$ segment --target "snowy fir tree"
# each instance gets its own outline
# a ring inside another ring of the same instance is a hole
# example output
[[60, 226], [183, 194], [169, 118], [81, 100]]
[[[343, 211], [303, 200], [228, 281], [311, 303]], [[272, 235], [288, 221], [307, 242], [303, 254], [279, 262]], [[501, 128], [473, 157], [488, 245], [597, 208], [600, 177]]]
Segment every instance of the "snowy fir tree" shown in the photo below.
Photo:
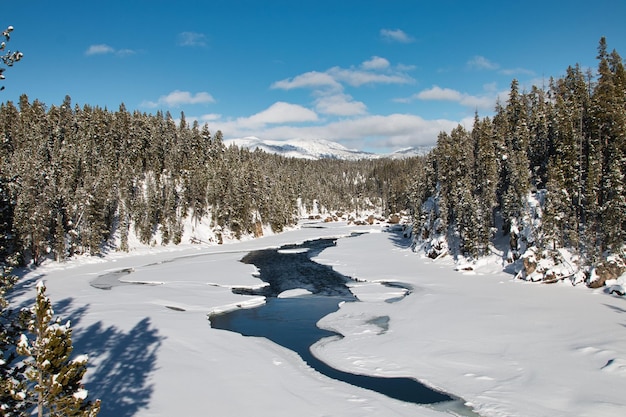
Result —
[[36, 410], [38, 417], [63, 417], [67, 416], [94, 417], [98, 414], [100, 407], [100, 401], [90, 402], [86, 400], [88, 394], [82, 383], [82, 379], [86, 370], [87, 356], [83, 355], [70, 359], [73, 348], [71, 334], [70, 323], [61, 324], [60, 318], [53, 319], [54, 314], [50, 300], [46, 295], [46, 286], [41, 280], [37, 285], [37, 293], [35, 303], [31, 310], [32, 316], [28, 326], [31, 338], [22, 333], [17, 349], [18, 353], [26, 357], [25, 364], [25, 374], [29, 382], [27, 392], [24, 397], [29, 410]]
[[26, 379], [23, 372], [24, 368], [20, 362], [21, 359], [17, 353], [16, 348], [21, 332], [25, 330], [20, 315], [9, 308], [9, 304], [5, 298], [5, 294], [12, 288], [18, 278], [11, 274], [12, 267], [10, 260], [4, 259], [0, 264], [0, 387], [0, 416], [22, 416], [26, 409], [26, 404], [24, 400], [26, 395]]

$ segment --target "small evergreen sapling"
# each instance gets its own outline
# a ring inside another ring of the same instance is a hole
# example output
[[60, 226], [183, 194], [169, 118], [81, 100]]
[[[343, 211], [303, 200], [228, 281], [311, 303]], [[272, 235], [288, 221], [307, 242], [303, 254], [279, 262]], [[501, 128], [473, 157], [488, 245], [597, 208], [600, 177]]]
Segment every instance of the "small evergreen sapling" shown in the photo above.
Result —
[[32, 316], [28, 328], [35, 340], [31, 340], [23, 333], [18, 346], [18, 353], [29, 358], [24, 362], [27, 366], [26, 375], [31, 384], [28, 401], [37, 407], [37, 416], [62, 417], [76, 416], [85, 417], [95, 417], [100, 409], [100, 400], [93, 403], [86, 401], [87, 392], [81, 381], [86, 370], [87, 356], [83, 354], [71, 361], [72, 345], [70, 323], [61, 324], [60, 319], [53, 320], [54, 313], [50, 300], [46, 295], [46, 286], [41, 280], [37, 285], [37, 293], [35, 305], [31, 308]]

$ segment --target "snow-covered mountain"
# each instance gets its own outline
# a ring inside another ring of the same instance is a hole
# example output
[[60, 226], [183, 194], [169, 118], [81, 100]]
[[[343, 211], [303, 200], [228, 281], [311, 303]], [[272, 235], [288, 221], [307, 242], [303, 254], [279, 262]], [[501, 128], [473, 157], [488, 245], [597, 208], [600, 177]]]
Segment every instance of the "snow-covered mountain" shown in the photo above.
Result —
[[347, 148], [338, 143], [320, 139], [294, 139], [282, 141], [274, 140], [264, 140], [253, 136], [244, 138], [224, 140], [225, 146], [235, 145], [241, 148], [247, 148], [251, 150], [257, 149], [261, 149], [269, 153], [279, 154], [288, 157], [292, 157], [306, 159], [325, 159], [323, 158], [335, 159], [354, 160], [361, 159], [378, 158], [378, 155]]
[[261, 139], [253, 136], [243, 138], [229, 139], [224, 141], [226, 146], [234, 145], [242, 148], [246, 148], [251, 150], [260, 149], [266, 152], [282, 155], [282, 156], [306, 159], [338, 159], [347, 160], [370, 159], [376, 159], [384, 157], [397, 158], [402, 158], [426, 154], [432, 147], [407, 148], [385, 155], [366, 152], [348, 148], [338, 143], [322, 139], [294, 139], [281, 141]]
[[400, 149], [384, 156], [395, 159], [399, 159], [417, 156], [425, 156], [436, 146], [432, 145], [422, 145], [424, 146], [409, 147]]

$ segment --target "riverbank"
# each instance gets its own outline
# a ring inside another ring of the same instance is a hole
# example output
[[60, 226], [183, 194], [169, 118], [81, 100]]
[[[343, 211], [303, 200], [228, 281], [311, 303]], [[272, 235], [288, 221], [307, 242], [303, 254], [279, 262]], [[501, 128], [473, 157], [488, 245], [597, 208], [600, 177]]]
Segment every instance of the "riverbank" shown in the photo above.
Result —
[[[345, 236], [354, 231], [372, 231], [359, 237], [339, 240], [337, 246], [323, 251], [315, 260], [331, 265], [339, 272], [361, 281], [350, 286], [362, 303], [344, 303], [339, 311], [321, 320], [322, 326], [345, 335], [342, 340], [317, 344], [314, 354], [338, 369], [372, 375], [413, 377], [470, 401], [483, 416], [621, 416], [626, 405], [626, 337], [623, 299], [582, 288], [528, 284], [501, 272], [470, 275], [454, 271], [451, 263], [432, 261], [410, 251], [400, 234], [384, 232], [385, 227], [356, 227], [338, 223], [316, 225], [255, 240], [218, 246], [187, 246], [149, 251], [131, 256], [114, 253], [103, 258], [73, 261], [64, 265], [48, 264], [23, 276], [14, 300], [18, 305], [32, 297], [36, 280], [44, 278], [58, 314], [74, 323], [75, 354], [89, 353], [90, 367], [87, 376], [90, 397], [103, 399], [102, 416], [234, 416], [249, 414], [259, 416], [431, 416], [444, 415], [427, 408], [401, 402], [324, 377], [306, 366], [297, 355], [262, 338], [248, 338], [229, 332], [209, 328], [207, 313], [263, 303], [263, 296], [233, 294], [230, 288], [259, 287], [255, 267], [238, 262], [247, 252], [316, 238]], [[129, 281], [154, 285], [129, 285], [103, 290], [89, 284], [103, 274], [130, 268]], [[389, 287], [389, 294], [372, 291], [368, 281], [398, 281], [412, 286], [412, 294], [395, 303], [384, 302], [392, 296], [404, 296], [404, 289]]]
[[[318, 346], [315, 351], [321, 359], [350, 372], [374, 373], [386, 376], [410, 375], [460, 396], [470, 403], [483, 416], [621, 416], [626, 408], [626, 305], [623, 298], [611, 296], [603, 291], [576, 287], [564, 283], [556, 285], [532, 284], [514, 279], [511, 275], [483, 267], [484, 273], [453, 271], [453, 262], [435, 261], [412, 254], [397, 236], [383, 233], [366, 235], [354, 240], [339, 240], [337, 246], [324, 251], [316, 260], [333, 266], [336, 271], [367, 281], [395, 279], [412, 285], [415, 292], [400, 303], [390, 304], [379, 302], [345, 304], [340, 311], [321, 320], [322, 327], [344, 334], [343, 340]], [[378, 335], [367, 323], [367, 319], [389, 315], [389, 331]], [[352, 291], [359, 297], [359, 286]]]

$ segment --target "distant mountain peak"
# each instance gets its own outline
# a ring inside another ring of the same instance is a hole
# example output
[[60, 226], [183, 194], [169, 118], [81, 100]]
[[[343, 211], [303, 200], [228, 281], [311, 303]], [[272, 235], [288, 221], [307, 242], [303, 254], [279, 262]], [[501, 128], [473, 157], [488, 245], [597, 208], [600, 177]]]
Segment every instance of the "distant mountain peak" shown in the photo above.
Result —
[[421, 145], [419, 146], [402, 148], [395, 151], [385, 156], [398, 159], [416, 156], [424, 156], [428, 154], [434, 147], [434, 145]]
[[258, 149], [264, 150], [265, 152], [277, 154], [287, 157], [291, 157], [305, 159], [337, 159], [350, 160], [378, 158], [381, 156], [375, 154], [347, 148], [341, 144], [323, 139], [301, 139], [299, 138], [281, 141], [260, 139], [250, 135], [249, 137], [225, 140], [224, 142], [226, 146], [235, 145], [242, 148], [246, 148], [251, 150]]
[[432, 149], [432, 146], [426, 147], [414, 147], [404, 148], [390, 154], [377, 154], [348, 148], [336, 142], [323, 139], [304, 139], [298, 138], [287, 140], [267, 140], [252, 136], [241, 138], [224, 140], [224, 144], [227, 146], [233, 145], [251, 150], [260, 149], [268, 153], [278, 154], [287, 157], [316, 160], [319, 159], [339, 159], [343, 160], [376, 159], [384, 157], [397, 158], [404, 158], [419, 155], [424, 155]]

